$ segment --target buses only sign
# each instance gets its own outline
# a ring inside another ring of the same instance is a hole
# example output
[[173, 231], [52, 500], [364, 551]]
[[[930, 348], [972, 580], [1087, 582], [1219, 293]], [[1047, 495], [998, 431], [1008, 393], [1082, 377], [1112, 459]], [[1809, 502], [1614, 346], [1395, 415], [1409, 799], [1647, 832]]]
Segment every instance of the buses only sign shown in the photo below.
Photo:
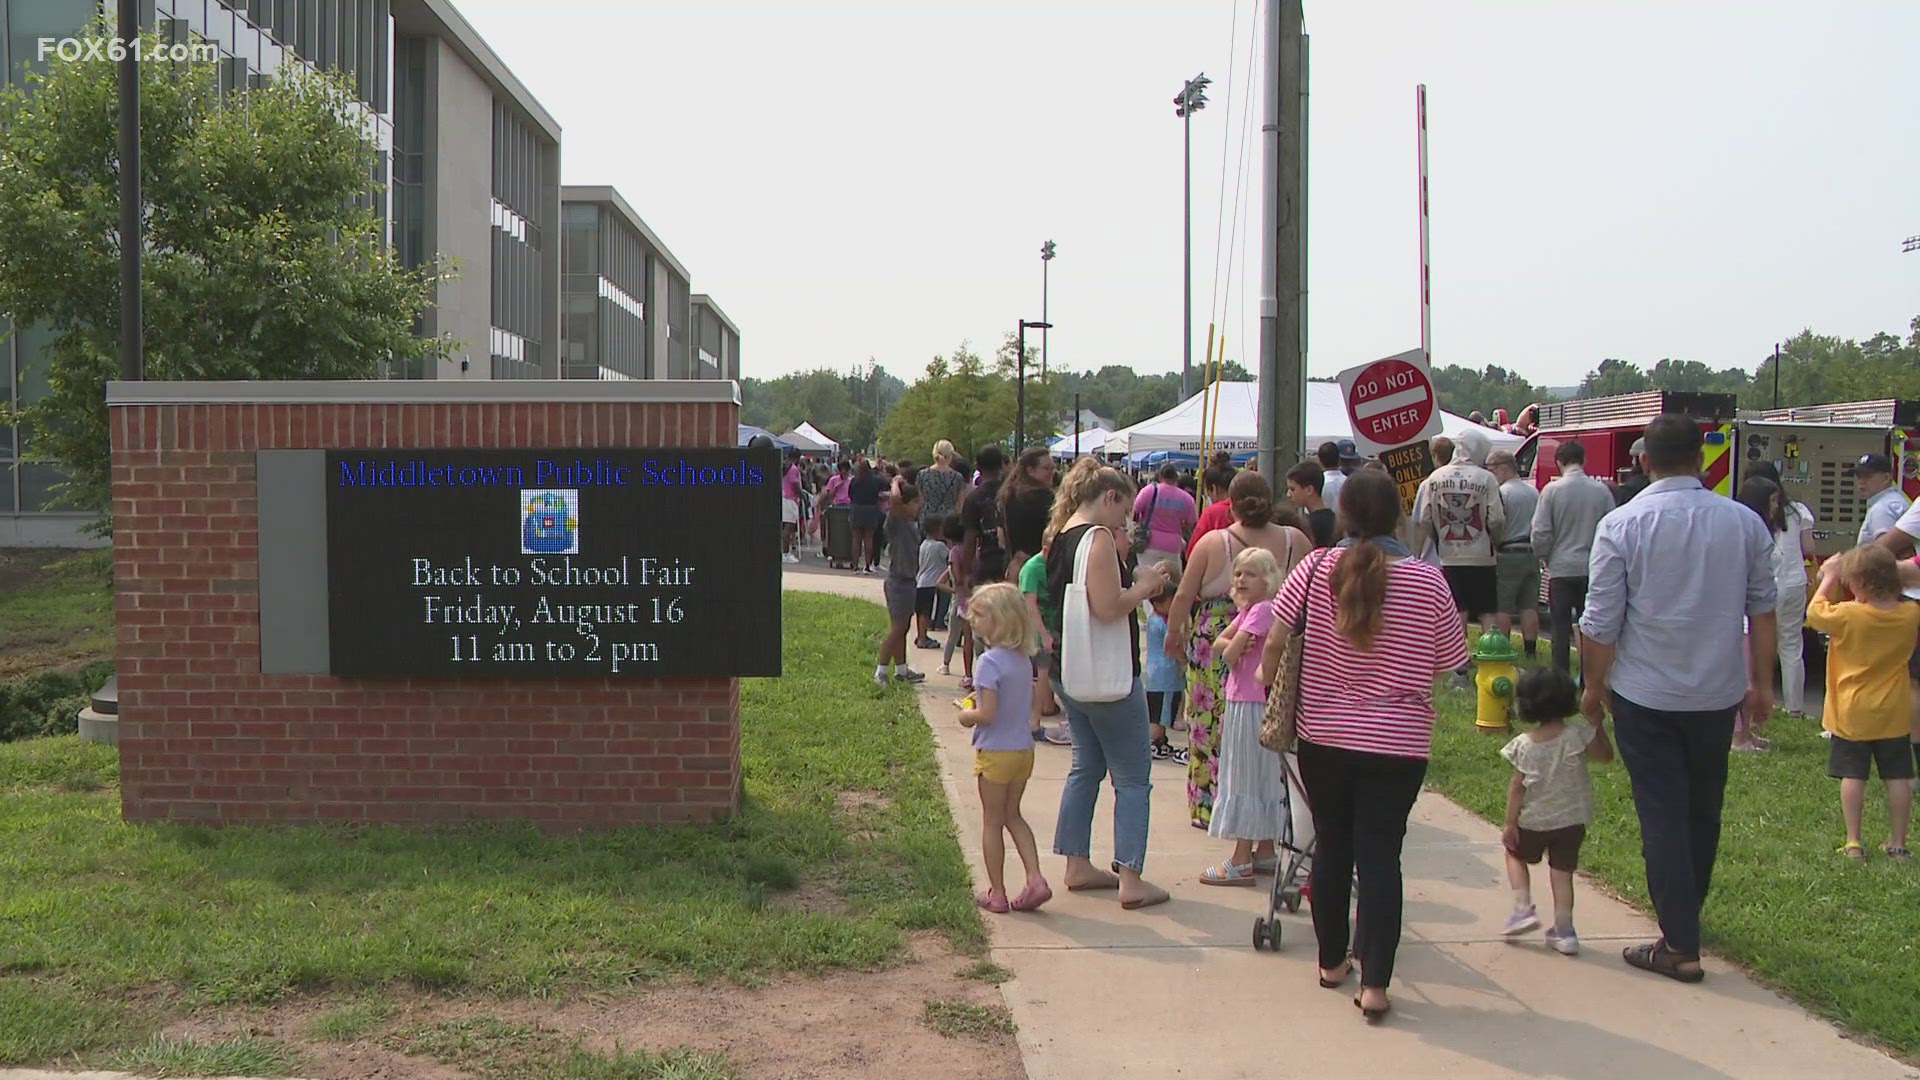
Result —
[[1427, 439], [1439, 433], [1442, 426], [1436, 394], [1420, 350], [1415, 350], [1347, 369], [1338, 375], [1357, 449], [1364, 455], [1379, 455], [1385, 451]]

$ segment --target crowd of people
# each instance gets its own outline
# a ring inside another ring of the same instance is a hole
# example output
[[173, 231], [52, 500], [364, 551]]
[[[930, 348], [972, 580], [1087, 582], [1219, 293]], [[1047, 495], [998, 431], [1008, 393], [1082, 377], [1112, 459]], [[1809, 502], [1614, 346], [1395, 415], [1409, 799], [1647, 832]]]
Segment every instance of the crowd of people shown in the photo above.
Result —
[[[889, 627], [873, 676], [879, 686], [924, 679], [908, 662], [908, 642], [962, 661], [960, 721], [973, 730], [988, 885], [977, 901], [990, 912], [1034, 910], [1053, 896], [1020, 804], [1039, 743], [1072, 747], [1053, 843], [1069, 891], [1113, 889], [1126, 909], [1153, 907], [1169, 895], [1145, 877], [1154, 761], [1184, 768], [1189, 824], [1232, 846], [1196, 876], [1207, 885], [1248, 886], [1279, 869], [1278, 842], [1313, 850], [1309, 885], [1322, 985], [1335, 988], [1359, 974], [1357, 1005], [1370, 1021], [1385, 1015], [1401, 920], [1400, 848], [1430, 755], [1438, 680], [1471, 685], [1468, 629], [1519, 631], [1526, 656], [1536, 656], [1542, 574], [1546, 575], [1550, 658], [1517, 681], [1517, 716], [1528, 728], [1499, 750], [1513, 768], [1503, 834], [1514, 906], [1504, 932], [1518, 936], [1544, 924], [1531, 894], [1530, 867], [1546, 859], [1553, 905], [1550, 946], [1576, 955], [1572, 877], [1595, 808], [1586, 763], [1621, 757], [1631, 782], [1660, 939], [1624, 950], [1626, 963], [1682, 981], [1699, 981], [1700, 910], [1712, 878], [1730, 750], [1765, 750], [1777, 659], [1790, 715], [1806, 708], [1798, 640], [1803, 622], [1830, 635], [1823, 728], [1831, 741], [1828, 773], [1841, 782], [1846, 857], [1867, 857], [1860, 821], [1870, 772], [1883, 778], [1891, 812], [1883, 855], [1903, 861], [1920, 739], [1920, 511], [1900, 497], [1885, 457], [1867, 454], [1853, 470], [1870, 509], [1856, 549], [1825, 563], [1809, 598], [1812, 517], [1760, 462], [1730, 501], [1703, 486], [1701, 426], [1685, 416], [1661, 416], [1634, 447], [1635, 481], [1616, 486], [1586, 475], [1580, 442], [1557, 445], [1557, 478], [1538, 491], [1478, 424], [1432, 442], [1435, 465], [1406, 513], [1395, 479], [1341, 441], [1286, 471], [1284, 505], [1267, 478], [1220, 455], [1195, 476], [1168, 467], [1140, 480], [1089, 456], [1062, 470], [1044, 448], [1012, 462], [994, 445], [967, 462], [943, 439], [927, 467], [859, 459], [808, 474], [792, 460], [789, 548], [834, 505], [847, 506], [856, 539], [854, 573], [876, 573], [884, 550]], [[1298, 752], [1279, 754], [1261, 744], [1262, 717], [1290, 635], [1299, 639]], [[1090, 832], [1100, 790], [1112, 784], [1114, 852], [1106, 870], [1093, 863]], [[1025, 881], [1010, 891], [1003, 867], [1011, 837]]]

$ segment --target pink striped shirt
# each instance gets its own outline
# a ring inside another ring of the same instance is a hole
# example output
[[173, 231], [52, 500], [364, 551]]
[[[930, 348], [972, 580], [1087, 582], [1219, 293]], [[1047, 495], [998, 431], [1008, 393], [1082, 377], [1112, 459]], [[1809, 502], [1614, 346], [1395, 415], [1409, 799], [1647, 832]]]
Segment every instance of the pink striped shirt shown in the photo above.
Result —
[[1331, 549], [1323, 559], [1305, 558], [1289, 576], [1273, 603], [1276, 633], [1290, 632], [1308, 586], [1309, 568], [1319, 562], [1308, 606], [1298, 726], [1299, 737], [1320, 745], [1399, 757], [1428, 758], [1436, 715], [1432, 699], [1435, 674], [1459, 668], [1467, 661], [1465, 634], [1448, 587], [1440, 571], [1414, 558], [1390, 563], [1382, 629], [1371, 650], [1363, 652], [1336, 630], [1337, 606], [1329, 585], [1335, 566], [1348, 549]]

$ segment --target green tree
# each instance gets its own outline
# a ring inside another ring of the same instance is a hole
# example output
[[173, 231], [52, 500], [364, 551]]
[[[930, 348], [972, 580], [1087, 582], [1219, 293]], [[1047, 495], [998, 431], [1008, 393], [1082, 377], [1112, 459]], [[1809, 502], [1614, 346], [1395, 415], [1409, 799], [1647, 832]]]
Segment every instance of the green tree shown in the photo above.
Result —
[[[267, 86], [220, 95], [212, 62], [140, 63], [146, 237], [143, 283], [145, 374], [149, 378], [231, 380], [366, 378], [384, 361], [413, 362], [447, 355], [451, 341], [418, 339], [412, 328], [431, 298], [437, 268], [410, 271], [398, 265], [367, 197], [378, 154], [352, 119], [358, 109], [343, 80], [287, 68]], [[0, 316], [46, 327], [52, 340], [44, 355], [49, 393], [11, 413], [26, 431], [29, 460], [61, 463], [70, 477], [57, 494], [66, 505], [106, 514], [111, 488], [104, 383], [119, 372], [117, 64], [63, 60], [0, 94]]]
[[1433, 370], [1432, 375], [1442, 408], [1463, 417], [1477, 410], [1491, 419], [1496, 409], [1505, 409], [1514, 417], [1528, 404], [1552, 399], [1546, 389], [1533, 384], [1520, 374], [1495, 365], [1476, 370], [1456, 365], [1446, 365]]
[[986, 444], [1008, 445], [1014, 433], [1015, 419], [1012, 379], [997, 372], [988, 362], [964, 343], [950, 356], [936, 356], [927, 366], [925, 376], [910, 386], [883, 422], [879, 440], [879, 451], [889, 457], [921, 460], [935, 440], [948, 438], [963, 455], [971, 456]]
[[1732, 368], [1716, 371], [1697, 361], [1661, 359], [1648, 374], [1653, 389], [1681, 392], [1730, 393], [1745, 398], [1753, 388], [1753, 376], [1741, 368]]
[[1595, 370], [1583, 378], [1577, 396], [1580, 400], [1643, 392], [1654, 388], [1652, 381], [1645, 372], [1636, 365], [1617, 359], [1609, 358], [1603, 360]]

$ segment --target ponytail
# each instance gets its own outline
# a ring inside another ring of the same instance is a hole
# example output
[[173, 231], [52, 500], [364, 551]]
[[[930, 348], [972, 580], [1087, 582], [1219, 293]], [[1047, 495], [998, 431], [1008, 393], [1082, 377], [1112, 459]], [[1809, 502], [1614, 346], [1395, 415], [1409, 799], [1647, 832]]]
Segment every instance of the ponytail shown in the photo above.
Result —
[[1387, 556], [1378, 545], [1368, 539], [1353, 544], [1338, 561], [1330, 577], [1329, 586], [1335, 600], [1337, 612], [1336, 628], [1352, 645], [1363, 651], [1370, 651], [1384, 624], [1384, 602], [1388, 585]]
[[1055, 537], [1079, 509], [1111, 490], [1130, 498], [1134, 492], [1133, 483], [1117, 470], [1102, 464], [1097, 457], [1089, 455], [1076, 459], [1061, 481], [1052, 506], [1050, 518], [1043, 535], [1043, 549], [1049, 547]]

